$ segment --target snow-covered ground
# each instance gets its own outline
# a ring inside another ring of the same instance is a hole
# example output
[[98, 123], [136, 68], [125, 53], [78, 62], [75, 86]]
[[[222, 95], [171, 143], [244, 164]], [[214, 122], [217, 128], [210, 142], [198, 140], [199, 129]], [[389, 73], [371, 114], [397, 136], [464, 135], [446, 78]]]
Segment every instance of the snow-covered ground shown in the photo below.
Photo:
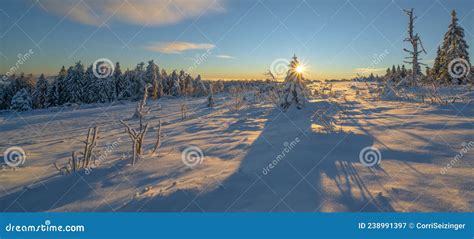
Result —
[[[444, 105], [424, 104], [413, 101], [391, 101], [373, 100], [362, 82], [334, 81], [331, 96], [313, 99], [301, 110], [292, 107], [285, 113], [270, 104], [248, 103], [237, 110], [227, 94], [218, 96], [214, 109], [207, 108], [207, 98], [191, 98], [187, 100], [189, 119], [181, 121], [181, 106], [183, 99], [168, 98], [148, 103], [152, 110], [146, 118], [152, 126], [146, 137], [145, 154], [134, 166], [130, 165], [131, 142], [119, 120], [123, 119], [131, 123], [136, 102], [127, 102], [91, 107], [38, 110], [21, 113], [6, 112], [0, 115], [0, 151], [15, 146], [23, 147], [27, 155], [25, 163], [15, 170], [5, 165], [0, 170], [0, 211], [7, 211], [207, 211], [325, 211], [474, 211], [474, 177], [472, 144], [474, 132], [474, 105], [471, 101], [451, 103]], [[70, 175], [60, 175], [52, 163], [65, 164], [73, 151], [81, 151], [87, 130], [90, 126], [99, 126], [98, 155], [106, 155], [104, 160], [87, 175], [84, 171]], [[373, 146], [381, 152], [381, 163], [374, 167], [361, 165], [359, 153], [368, 146]], [[198, 147], [204, 154], [201, 164], [191, 167], [182, 162], [182, 153], [191, 146]], [[163, 123], [163, 142], [158, 155], [150, 155], [157, 133], [156, 128], [159, 118]], [[323, 125], [331, 121], [332, 130]]]

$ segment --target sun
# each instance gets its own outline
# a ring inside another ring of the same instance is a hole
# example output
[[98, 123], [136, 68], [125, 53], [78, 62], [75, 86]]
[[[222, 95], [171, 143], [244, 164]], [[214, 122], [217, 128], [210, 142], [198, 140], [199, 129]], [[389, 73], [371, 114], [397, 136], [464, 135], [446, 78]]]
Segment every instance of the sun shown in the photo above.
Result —
[[305, 68], [303, 65], [298, 65], [295, 70], [297, 73], [301, 73], [300, 74], [304, 72]]

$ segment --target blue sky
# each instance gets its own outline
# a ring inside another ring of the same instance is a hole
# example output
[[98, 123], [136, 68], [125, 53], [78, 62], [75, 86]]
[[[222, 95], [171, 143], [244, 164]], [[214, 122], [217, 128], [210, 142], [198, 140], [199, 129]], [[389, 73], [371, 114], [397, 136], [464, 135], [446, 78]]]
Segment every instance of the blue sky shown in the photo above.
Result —
[[278, 59], [290, 59], [295, 53], [306, 65], [306, 77], [317, 79], [351, 77], [359, 73], [383, 73], [388, 66], [401, 63], [405, 54], [402, 49], [410, 46], [403, 40], [406, 34], [407, 17], [401, 9], [414, 8], [418, 18], [414, 29], [420, 34], [428, 54], [422, 57], [430, 65], [450, 21], [450, 11], [455, 8], [466, 35], [465, 39], [471, 47], [469, 51], [472, 59], [474, 52], [474, 0], [451, 0], [439, 1], [417, 0], [343, 0], [339, 1], [329, 0], [267, 0], [263, 1], [237, 0], [64, 0], [1, 0], [0, 11], [0, 73], [5, 73], [18, 62], [18, 54], [23, 54], [32, 49], [34, 53], [25, 63], [19, 66], [18, 72], [56, 74], [62, 65], [72, 65], [76, 60], [91, 65], [96, 59], [104, 58], [120, 62], [123, 69], [132, 68], [139, 62], [152, 59], [160, 66], [170, 71], [174, 69], [191, 69], [193, 74], [201, 73], [207, 79], [263, 78], [262, 73], [270, 69], [272, 63]]

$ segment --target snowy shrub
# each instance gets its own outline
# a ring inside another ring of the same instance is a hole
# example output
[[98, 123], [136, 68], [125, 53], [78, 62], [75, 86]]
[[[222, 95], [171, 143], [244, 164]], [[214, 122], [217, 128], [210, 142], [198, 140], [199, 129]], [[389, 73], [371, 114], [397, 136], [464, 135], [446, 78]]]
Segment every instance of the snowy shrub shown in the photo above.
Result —
[[19, 91], [13, 96], [10, 106], [11, 104], [11, 109], [21, 111], [27, 111], [32, 109], [32, 99], [30, 93], [25, 89], [23, 89]]
[[284, 84], [284, 91], [281, 99], [280, 100], [280, 106], [286, 111], [291, 105], [291, 104], [295, 103], [298, 109], [302, 109], [301, 108], [307, 100], [306, 97], [307, 91], [302, 73], [297, 70], [300, 64], [296, 56], [294, 56], [292, 61], [291, 61], [289, 66], [290, 68], [287, 73]]

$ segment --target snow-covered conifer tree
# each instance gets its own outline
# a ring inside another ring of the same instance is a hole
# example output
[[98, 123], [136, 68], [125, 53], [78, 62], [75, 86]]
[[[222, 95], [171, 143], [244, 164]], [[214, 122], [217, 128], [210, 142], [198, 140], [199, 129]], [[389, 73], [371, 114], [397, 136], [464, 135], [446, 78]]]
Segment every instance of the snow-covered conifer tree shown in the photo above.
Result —
[[181, 95], [181, 90], [179, 81], [179, 77], [176, 71], [177, 70], [173, 71], [170, 77], [169, 81], [173, 82], [172, 88], [170, 90], [170, 95], [177, 96]]
[[437, 74], [437, 78], [443, 82], [451, 82], [457, 80], [457, 83], [461, 83], [463, 79], [459, 78], [460, 79], [453, 79], [449, 73], [449, 66], [452, 61], [459, 59], [464, 59], [468, 64], [465, 69], [470, 69], [470, 60], [468, 50], [469, 47], [464, 39], [464, 30], [458, 23], [458, 19], [454, 10], [453, 10], [451, 14], [451, 22], [446, 33], [445, 33], [442, 46], [436, 58], [439, 62], [437, 66], [433, 65], [433, 71]]
[[50, 83], [50, 87], [48, 90], [49, 105], [52, 106], [56, 106], [64, 104], [67, 100], [66, 81], [67, 72], [64, 65], [61, 69], [60, 71], [51, 85]]
[[42, 73], [36, 84], [36, 86], [32, 96], [33, 96], [33, 101], [35, 109], [36, 108], [44, 108], [48, 107], [49, 102], [48, 95], [48, 82], [45, 78], [43, 74]]
[[197, 96], [203, 96], [207, 94], [207, 89], [203, 81], [202, 80], [200, 75], [198, 75], [194, 81], [194, 95]]
[[184, 83], [184, 94], [189, 96], [193, 95], [194, 91], [193, 83], [193, 79], [189, 74], [185, 76]]
[[133, 73], [132, 83], [133, 85], [133, 96], [137, 99], [141, 99], [143, 96], [144, 92], [143, 90], [147, 83], [146, 84], [145, 77], [145, 70], [144, 65], [146, 64], [142, 62], [138, 64], [137, 65]]
[[19, 111], [24, 111], [31, 110], [32, 108], [32, 100], [31, 95], [26, 88], [23, 88], [14, 95], [11, 102], [11, 109]]
[[284, 82], [284, 89], [283, 96], [280, 103], [281, 107], [285, 110], [289, 108], [294, 102], [299, 110], [304, 104], [306, 100], [306, 88], [304, 80], [302, 73], [302, 66], [295, 55], [290, 63], [288, 72]]
[[149, 93], [151, 97], [155, 100], [161, 97], [162, 97], [162, 88], [161, 81], [159, 78], [159, 69], [157, 65], [152, 60], [147, 63], [149, 63], [146, 70], [145, 77], [146, 75], [146, 80], [145, 80], [147, 83], [152, 85], [150, 93]]
[[66, 83], [65, 87], [68, 94], [68, 101], [66, 102], [73, 103], [77, 103], [79, 104], [85, 102], [85, 96], [86, 84], [84, 66], [81, 62], [77, 62], [74, 67], [70, 68], [66, 77]]
[[170, 91], [172, 84], [170, 84], [169, 76], [168, 75], [165, 69], [162, 69], [161, 74], [161, 80], [163, 87], [163, 93], [166, 95], [170, 95]]
[[120, 99], [125, 99], [129, 98], [133, 96], [133, 78], [134, 72], [132, 71], [127, 70], [124, 74], [117, 78], [116, 79], [116, 86], [117, 98]]
[[179, 73], [178, 80], [179, 78], [179, 84], [181, 92], [180, 95], [184, 95], [186, 93], [186, 89], [185, 82], [186, 74], [184, 70], [181, 70]]

